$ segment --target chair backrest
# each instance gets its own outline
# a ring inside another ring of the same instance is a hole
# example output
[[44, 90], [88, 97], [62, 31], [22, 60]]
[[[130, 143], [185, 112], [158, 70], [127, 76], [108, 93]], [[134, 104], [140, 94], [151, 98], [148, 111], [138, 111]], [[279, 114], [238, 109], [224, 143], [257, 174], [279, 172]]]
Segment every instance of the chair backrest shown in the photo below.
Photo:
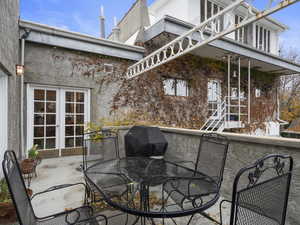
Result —
[[23, 178], [15, 153], [12, 151], [6, 151], [4, 155], [4, 159], [2, 163], [3, 170], [6, 181], [15, 207], [20, 224], [29, 225], [35, 225], [37, 222], [31, 203], [30, 199], [27, 193]]
[[223, 174], [227, 155], [229, 143], [228, 139], [224, 136], [214, 133], [204, 133], [200, 139], [200, 143], [196, 160], [195, 167], [195, 171], [206, 175], [213, 179], [220, 188], [223, 178]]
[[257, 161], [254, 165], [240, 170], [235, 179], [233, 189], [231, 214], [230, 223], [232, 225], [259, 225], [263, 224], [272, 225], [283, 225], [285, 222], [286, 212], [292, 172], [293, 166], [293, 160], [290, 156], [274, 155], [269, 155]]
[[91, 162], [101, 160], [108, 160], [117, 158], [121, 157], [119, 155], [118, 133], [117, 131], [107, 130], [100, 130], [91, 132], [84, 134], [83, 162], [83, 166], [85, 170], [88, 166], [88, 162]]

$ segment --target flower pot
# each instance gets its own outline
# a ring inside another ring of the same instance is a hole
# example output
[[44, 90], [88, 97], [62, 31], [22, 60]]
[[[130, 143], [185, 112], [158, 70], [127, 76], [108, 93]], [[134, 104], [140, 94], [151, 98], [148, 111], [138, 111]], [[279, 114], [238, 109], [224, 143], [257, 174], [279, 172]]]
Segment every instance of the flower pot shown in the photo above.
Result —
[[4, 203], [0, 202], [0, 224], [9, 224], [13, 223], [17, 221], [17, 216], [13, 203], [9, 202], [8, 203]]
[[22, 160], [22, 161], [20, 165], [22, 173], [25, 174], [32, 173], [34, 169], [35, 165], [35, 163], [34, 159], [26, 159]]

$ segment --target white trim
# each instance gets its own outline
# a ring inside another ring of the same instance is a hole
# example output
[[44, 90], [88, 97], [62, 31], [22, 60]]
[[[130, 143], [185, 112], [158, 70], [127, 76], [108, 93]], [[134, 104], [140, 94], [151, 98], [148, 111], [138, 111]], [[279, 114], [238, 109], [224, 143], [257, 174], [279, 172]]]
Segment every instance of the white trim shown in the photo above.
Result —
[[[1, 123], [0, 130], [0, 161], [2, 161], [4, 154], [4, 153], [7, 149], [8, 141], [8, 109], [7, 111], [8, 105], [8, 76], [5, 75], [3, 76], [2, 77], [0, 73], [0, 106], [1, 104], [0, 111], [0, 125]], [[0, 169], [0, 179], [2, 176], [2, 169]]]
[[[33, 145], [33, 132], [34, 110], [34, 106], [33, 102], [34, 96], [34, 90], [39, 88], [47, 90], [56, 90], [56, 149], [59, 149], [59, 156], [61, 156], [61, 149], [65, 147], [65, 140], [64, 136], [65, 130], [65, 93], [68, 91], [79, 91], [84, 93], [84, 123], [87, 124], [90, 120], [90, 111], [91, 107], [90, 94], [90, 89], [82, 88], [63, 87], [59, 87], [44, 85], [27, 84], [27, 141], [26, 145], [29, 150]], [[27, 149], [26, 153], [27, 154]]]

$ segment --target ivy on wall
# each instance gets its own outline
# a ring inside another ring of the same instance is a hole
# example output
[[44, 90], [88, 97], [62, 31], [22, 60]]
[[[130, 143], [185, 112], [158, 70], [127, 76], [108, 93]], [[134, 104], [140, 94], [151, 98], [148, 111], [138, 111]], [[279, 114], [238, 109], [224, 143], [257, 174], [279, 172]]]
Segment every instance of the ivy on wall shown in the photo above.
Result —
[[[68, 55], [58, 54], [55, 50], [52, 57], [54, 63], [60, 64], [62, 60], [68, 60], [71, 66], [69, 77], [78, 76], [93, 81], [97, 90], [92, 93], [99, 96], [103, 94], [102, 87], [109, 87], [113, 84], [118, 84], [115, 91], [111, 101], [110, 117], [115, 118], [126, 117], [126, 115], [134, 115], [135, 124], [139, 121], [151, 121], [151, 123], [167, 126], [199, 129], [206, 122], [208, 114], [207, 93], [207, 85], [209, 80], [220, 80], [222, 88], [222, 96], [227, 96], [227, 62], [220, 60], [214, 60], [192, 55], [187, 55], [166, 64], [130, 80], [125, 79], [126, 70], [132, 62], [128, 60], [121, 59], [114, 57], [78, 52], [72, 55]], [[278, 84], [276, 75], [269, 74], [251, 69], [251, 124], [247, 124], [245, 131], [252, 131], [258, 128], [263, 128], [264, 122], [273, 119], [277, 108], [276, 92], [276, 88]], [[164, 94], [163, 79], [166, 77], [187, 80], [190, 88], [189, 97], [173, 96], [168, 96]], [[148, 52], [153, 51], [165, 42], [170, 41], [169, 36], [164, 34], [146, 43], [145, 46]], [[248, 68], [241, 68], [241, 88], [245, 93], [247, 98], [248, 88]], [[260, 88], [262, 92], [261, 97], [255, 98], [255, 88]], [[106, 71], [105, 64], [109, 64], [113, 65], [113, 71]], [[247, 116], [243, 116], [242, 120], [247, 123]], [[247, 108], [243, 108], [243, 113], [247, 114]], [[92, 107], [102, 107], [92, 103]], [[247, 105], [247, 101], [242, 103]]]

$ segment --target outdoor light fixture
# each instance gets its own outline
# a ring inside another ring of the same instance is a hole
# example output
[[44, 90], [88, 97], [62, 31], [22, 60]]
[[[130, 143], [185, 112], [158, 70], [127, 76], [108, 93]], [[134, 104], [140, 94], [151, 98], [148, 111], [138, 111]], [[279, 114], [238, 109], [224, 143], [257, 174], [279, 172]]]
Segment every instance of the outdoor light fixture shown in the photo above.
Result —
[[16, 65], [16, 75], [21, 76], [24, 74], [24, 66], [22, 65]]

